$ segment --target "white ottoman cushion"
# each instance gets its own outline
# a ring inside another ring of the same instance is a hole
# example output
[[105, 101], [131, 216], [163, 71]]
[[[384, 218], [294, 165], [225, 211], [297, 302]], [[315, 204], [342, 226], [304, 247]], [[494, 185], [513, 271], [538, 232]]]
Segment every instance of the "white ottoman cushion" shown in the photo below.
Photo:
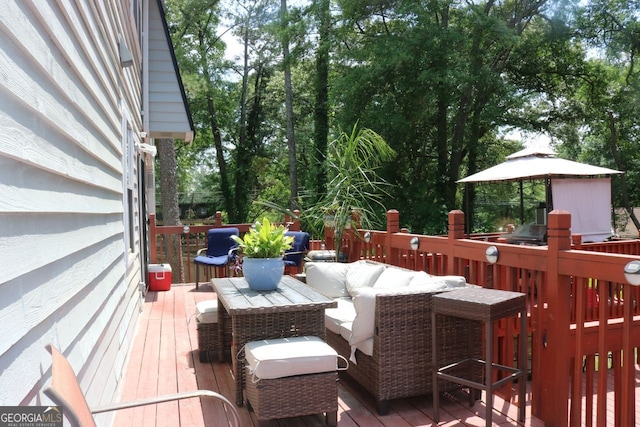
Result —
[[206, 300], [196, 304], [196, 318], [199, 322], [204, 323], [218, 323], [218, 304], [217, 300]]
[[249, 372], [259, 379], [273, 379], [298, 375], [337, 371], [337, 361], [338, 357], [337, 352], [320, 338], [311, 336], [305, 336], [248, 342], [245, 346], [245, 355], [249, 368]]

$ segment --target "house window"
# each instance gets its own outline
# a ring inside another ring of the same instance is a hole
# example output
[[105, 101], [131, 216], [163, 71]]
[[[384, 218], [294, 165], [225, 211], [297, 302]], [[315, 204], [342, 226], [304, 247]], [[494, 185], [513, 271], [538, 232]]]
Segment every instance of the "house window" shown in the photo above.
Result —
[[135, 211], [136, 207], [135, 192], [135, 144], [133, 131], [130, 124], [126, 118], [124, 120], [124, 132], [122, 152], [123, 154], [123, 173], [124, 189], [125, 193], [123, 202], [125, 211], [123, 217], [124, 222], [125, 238], [130, 253], [135, 252]]

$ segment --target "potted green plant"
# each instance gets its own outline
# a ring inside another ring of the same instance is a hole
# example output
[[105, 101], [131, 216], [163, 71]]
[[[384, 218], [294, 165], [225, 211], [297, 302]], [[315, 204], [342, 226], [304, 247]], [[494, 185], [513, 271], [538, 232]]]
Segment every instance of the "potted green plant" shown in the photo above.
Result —
[[293, 243], [293, 237], [285, 235], [287, 228], [282, 225], [273, 224], [265, 217], [260, 221], [256, 221], [252, 228], [241, 238], [237, 236], [231, 236], [239, 246], [243, 258], [242, 265], [243, 274], [251, 289], [264, 291], [276, 289], [282, 277], [284, 270], [283, 256], [285, 251], [291, 248]]

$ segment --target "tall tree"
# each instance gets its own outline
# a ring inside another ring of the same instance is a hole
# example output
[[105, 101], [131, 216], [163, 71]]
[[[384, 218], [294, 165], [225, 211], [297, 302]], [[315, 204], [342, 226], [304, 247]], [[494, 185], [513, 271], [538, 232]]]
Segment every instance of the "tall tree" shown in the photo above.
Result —
[[[175, 142], [171, 139], [156, 139], [155, 142], [158, 149], [158, 162], [160, 170], [160, 188], [162, 196], [161, 200], [162, 208], [162, 220], [164, 225], [180, 225], [180, 217], [176, 173], [177, 169], [176, 162]], [[171, 246], [164, 248], [166, 254], [171, 254], [173, 258], [169, 260], [173, 270], [177, 272], [177, 280], [184, 282], [185, 278], [182, 259], [182, 252], [180, 249], [180, 237], [172, 236], [164, 241], [165, 246]]]
[[296, 143], [294, 125], [293, 98], [293, 93], [291, 73], [291, 62], [289, 28], [288, 24], [289, 18], [286, 0], [281, 0], [280, 12], [283, 61], [283, 65], [285, 89], [285, 104], [286, 130], [287, 144], [289, 156], [290, 205], [290, 209], [294, 209], [298, 208], [298, 191], [297, 168]]
[[387, 169], [385, 177], [400, 189], [394, 196], [393, 203], [408, 213], [404, 217], [415, 231], [440, 232], [446, 230], [446, 212], [460, 205], [457, 181], [463, 172], [470, 172], [481, 164], [482, 144], [493, 140], [499, 126], [504, 125], [509, 106], [518, 104], [516, 87], [504, 77], [513, 51], [519, 44], [522, 34], [539, 18], [546, 1], [520, 0], [509, 2], [478, 2], [460, 3], [445, 1], [421, 2], [389, 1], [372, 3], [359, 0], [344, 0], [340, 24], [340, 70], [333, 86], [336, 102], [342, 108], [336, 113], [342, 126], [360, 117], [362, 124], [379, 132], [398, 153], [397, 161]]
[[220, 118], [226, 115], [220, 113], [218, 105], [222, 103], [228, 109], [225, 101], [229, 96], [227, 87], [221, 79], [227, 65], [223, 62], [224, 44], [218, 34], [219, 17], [218, 0], [167, 0], [166, 5], [171, 35], [175, 48], [196, 128], [196, 138], [194, 143], [196, 163], [210, 164], [209, 157], [212, 145], [216, 160], [215, 167], [219, 176], [217, 189], [222, 196], [223, 211], [235, 212], [235, 201], [229, 177], [228, 164], [223, 136], [223, 125]]
[[[640, 42], [638, 38], [640, 31], [640, 23], [638, 17], [640, 10], [637, 3], [618, 0], [594, 0], [585, 4], [579, 11], [577, 22], [579, 33], [583, 42], [593, 50], [589, 64], [588, 73], [582, 81], [582, 86], [578, 100], [581, 104], [585, 120], [582, 127], [587, 143], [582, 155], [599, 164], [608, 163], [626, 174], [616, 177], [617, 183], [615, 197], [618, 206], [623, 206], [636, 228], [640, 231], [640, 222], [634, 213], [633, 206], [640, 203], [640, 196], [628, 190], [640, 184], [637, 165], [640, 160], [640, 155], [637, 148], [640, 141], [640, 132], [637, 125], [637, 119], [640, 115], [640, 71], [635, 63], [635, 59], [640, 52]], [[611, 154], [603, 158], [602, 153]]]
[[[234, 198], [236, 202], [234, 211], [229, 212], [230, 221], [236, 222], [247, 221], [251, 201], [255, 195], [252, 191], [256, 182], [259, 178], [253, 160], [258, 154], [262, 140], [261, 129], [262, 124], [260, 119], [263, 97], [260, 91], [264, 86], [262, 79], [267, 79], [273, 58], [271, 45], [266, 38], [262, 37], [266, 25], [274, 21], [275, 10], [271, 2], [264, 0], [240, 0], [235, 2], [236, 12], [234, 19], [234, 33], [241, 43], [243, 51], [241, 58], [240, 75], [240, 85], [239, 116], [237, 126], [237, 136], [235, 154], [234, 158], [235, 162]], [[254, 79], [253, 92], [249, 91], [252, 78]], [[249, 127], [249, 117], [253, 117], [252, 126]]]
[[314, 191], [316, 195], [321, 195], [326, 193], [326, 186], [327, 178], [325, 164], [327, 157], [327, 151], [329, 131], [329, 54], [331, 49], [330, 36], [331, 21], [330, 8], [330, 0], [316, 0], [315, 5], [316, 9], [318, 26], [318, 42], [315, 61], [316, 65], [315, 88], [316, 96], [314, 113], [315, 131], [314, 137], [315, 145], [315, 156], [317, 160], [314, 164], [314, 176], [315, 186]]

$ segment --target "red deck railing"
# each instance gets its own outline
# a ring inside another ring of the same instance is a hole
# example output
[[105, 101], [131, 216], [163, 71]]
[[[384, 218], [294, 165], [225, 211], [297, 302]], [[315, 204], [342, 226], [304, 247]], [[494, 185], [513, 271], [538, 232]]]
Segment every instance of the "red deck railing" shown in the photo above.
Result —
[[[460, 210], [449, 213], [449, 231], [447, 236], [428, 236], [412, 234], [400, 229], [399, 213], [393, 209], [387, 213], [387, 231], [346, 229], [340, 246], [350, 260], [370, 259], [438, 275], [464, 275], [469, 283], [491, 288], [519, 291], [527, 294], [528, 308], [527, 335], [529, 344], [527, 356], [531, 373], [533, 415], [543, 420], [547, 426], [635, 425], [635, 413], [637, 366], [637, 349], [640, 345], [640, 288], [628, 285], [623, 272], [625, 265], [640, 255], [640, 240], [619, 241], [594, 244], [580, 244], [580, 236], [570, 236], [570, 214], [555, 210], [548, 215], [548, 246], [521, 246], [504, 243], [496, 236], [487, 239], [469, 238], [464, 233], [464, 215]], [[518, 322], [513, 319], [500, 321], [494, 341], [494, 354], [499, 355], [499, 363], [512, 366], [517, 355], [514, 339], [521, 333]], [[182, 250], [187, 253], [183, 263], [189, 263], [198, 246], [205, 242], [204, 235], [210, 226], [192, 226], [186, 233], [181, 227], [151, 227], [151, 238], [166, 239], [167, 235], [181, 234]], [[493, 265], [488, 263], [484, 252], [492, 245], [499, 249], [498, 261]], [[615, 408], [607, 408], [607, 392], [615, 392]], [[324, 242], [332, 249], [332, 230], [325, 230]], [[608, 389], [607, 374], [613, 370], [613, 390]], [[511, 390], [507, 388], [501, 391], [509, 399]], [[246, 231], [251, 224], [242, 224], [237, 227]], [[152, 260], [157, 262], [159, 253], [152, 253]], [[212, 226], [223, 226], [219, 221]]]

